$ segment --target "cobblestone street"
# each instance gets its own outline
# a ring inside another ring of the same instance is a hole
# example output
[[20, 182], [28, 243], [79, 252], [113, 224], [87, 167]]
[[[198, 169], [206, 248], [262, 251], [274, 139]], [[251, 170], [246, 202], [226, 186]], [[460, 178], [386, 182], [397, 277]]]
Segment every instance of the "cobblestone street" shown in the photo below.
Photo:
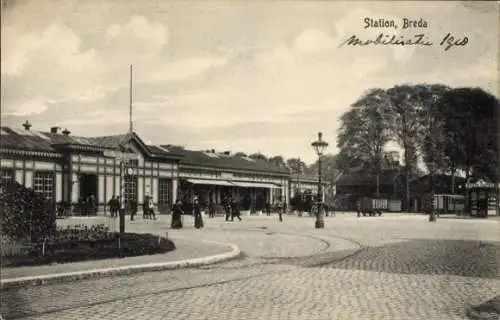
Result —
[[465, 308], [470, 304], [477, 304], [500, 293], [500, 226], [497, 220], [463, 220], [443, 219], [431, 224], [425, 216], [395, 215], [391, 216], [356, 218], [351, 213], [326, 218], [326, 229], [314, 230], [314, 219], [305, 217], [286, 216], [284, 223], [279, 223], [276, 216], [247, 217], [241, 222], [224, 222], [222, 218], [206, 219], [206, 229], [194, 230], [191, 219], [186, 217], [184, 230], [167, 230], [168, 218], [163, 217], [157, 222], [139, 220], [128, 225], [129, 231], [159, 233], [168, 232], [173, 239], [211, 240], [236, 244], [246, 254], [242, 258], [224, 263], [196, 268], [147, 273], [82, 281], [69, 284], [59, 284], [4, 290], [2, 294], [2, 315], [8, 319], [253, 319], [465, 319]]

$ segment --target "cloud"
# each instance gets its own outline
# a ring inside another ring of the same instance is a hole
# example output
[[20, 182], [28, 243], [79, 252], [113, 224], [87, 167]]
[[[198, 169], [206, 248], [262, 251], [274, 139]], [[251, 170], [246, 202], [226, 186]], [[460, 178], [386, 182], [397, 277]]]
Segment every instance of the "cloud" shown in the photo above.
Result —
[[336, 47], [334, 39], [322, 31], [317, 29], [307, 29], [300, 33], [294, 40], [293, 46], [295, 51], [299, 53], [309, 54], [322, 53], [327, 52], [332, 50]]
[[133, 16], [123, 25], [117, 24], [113, 24], [106, 29], [105, 35], [107, 50], [121, 55], [124, 54], [132, 56], [142, 55], [149, 56], [157, 56], [168, 43], [168, 32], [165, 26], [158, 22], [149, 22], [144, 16]]
[[208, 56], [204, 57], [199, 57], [182, 59], [170, 63], [166, 63], [163, 67], [156, 68], [160, 70], [153, 71], [146, 81], [151, 82], [172, 81], [184, 79], [199, 75], [213, 68], [224, 66], [228, 63], [228, 58], [224, 57], [213, 57]]
[[30, 116], [40, 114], [47, 110], [48, 106], [44, 103], [43, 99], [33, 99], [35, 100], [30, 100], [25, 102], [19, 106], [20, 107], [14, 110], [5, 112], [4, 115], [11, 116]]

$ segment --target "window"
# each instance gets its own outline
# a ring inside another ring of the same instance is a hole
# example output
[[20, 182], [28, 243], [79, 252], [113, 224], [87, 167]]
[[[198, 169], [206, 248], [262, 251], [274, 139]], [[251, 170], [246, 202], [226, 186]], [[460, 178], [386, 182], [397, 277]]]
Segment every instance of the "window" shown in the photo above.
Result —
[[35, 172], [34, 177], [33, 186], [33, 190], [37, 193], [41, 194], [46, 200], [53, 201], [54, 199], [54, 172]]
[[124, 181], [124, 191], [123, 198], [125, 202], [125, 203], [129, 203], [132, 199], [133, 200], [137, 201], [137, 177], [133, 176], [125, 176]]
[[2, 182], [4, 181], [8, 182], [9, 181], [14, 181], [14, 171], [10, 169], [1, 169], [0, 173], [1, 177], [0, 177]]
[[0, 192], [3, 193], [5, 184], [9, 182], [14, 181], [14, 171], [10, 169], [1, 169], [0, 174]]
[[159, 193], [158, 200], [158, 204], [161, 205], [170, 205], [170, 197], [169, 193], [170, 187], [170, 180], [168, 179], [159, 179], [158, 191]]

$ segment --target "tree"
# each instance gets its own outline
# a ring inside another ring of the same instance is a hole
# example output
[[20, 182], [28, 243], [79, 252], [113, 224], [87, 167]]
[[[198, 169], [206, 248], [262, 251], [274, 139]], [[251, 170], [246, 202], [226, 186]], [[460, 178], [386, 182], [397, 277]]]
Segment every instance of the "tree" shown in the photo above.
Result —
[[497, 98], [479, 88], [459, 88], [448, 91], [438, 103], [439, 119], [442, 123], [442, 128], [444, 136], [444, 152], [446, 156], [454, 161], [459, 168], [464, 170], [467, 179], [473, 175], [483, 174], [493, 181], [498, 183], [498, 156], [499, 152], [498, 139], [498, 114], [499, 102]]
[[246, 157], [247, 157], [247, 154], [243, 152], [238, 152], [234, 154], [235, 156]]
[[307, 167], [306, 163], [299, 158], [291, 158], [287, 160], [286, 161], [286, 166], [292, 170], [292, 171], [295, 175], [298, 173], [302, 174]]
[[418, 151], [423, 147], [425, 139], [424, 136], [429, 127], [426, 124], [428, 116], [429, 106], [435, 98], [443, 94], [447, 90], [446, 86], [421, 84], [422, 85], [407, 85], [395, 86], [386, 91], [389, 98], [389, 109], [392, 114], [392, 122], [390, 127], [395, 141], [402, 147], [404, 154], [404, 171], [405, 197], [404, 206], [406, 210], [409, 210], [410, 204], [410, 190], [409, 185], [410, 177], [417, 172]]
[[256, 159], [258, 159], [267, 161], [267, 157], [264, 155], [260, 153], [254, 153], [250, 155], [249, 154], [249, 158]]
[[286, 164], [284, 158], [281, 156], [275, 156], [271, 157], [267, 160], [272, 164], [273, 164], [277, 166], [286, 166]]
[[[329, 154], [322, 156], [322, 180], [326, 185], [324, 190], [325, 194], [325, 201], [328, 202], [332, 201], [334, 196], [334, 187], [338, 178], [341, 176], [342, 172], [338, 169], [337, 164], [337, 160], [336, 162], [337, 156], [335, 155]], [[315, 160], [317, 161], [310, 166], [309, 165], [309, 170], [315, 174], [319, 173], [318, 172], [318, 164], [319, 160]]]
[[[337, 144], [341, 152], [341, 158], [344, 158], [344, 163], [355, 164], [370, 167], [372, 174], [376, 175], [377, 184], [376, 195], [378, 197], [380, 193], [379, 189], [382, 158], [382, 153], [385, 146], [391, 139], [391, 133], [389, 124], [391, 120], [391, 115], [388, 108], [390, 101], [385, 91], [381, 89], [372, 89], [365, 94], [351, 106], [351, 109], [342, 115]], [[346, 168], [339, 169], [345, 171]]]

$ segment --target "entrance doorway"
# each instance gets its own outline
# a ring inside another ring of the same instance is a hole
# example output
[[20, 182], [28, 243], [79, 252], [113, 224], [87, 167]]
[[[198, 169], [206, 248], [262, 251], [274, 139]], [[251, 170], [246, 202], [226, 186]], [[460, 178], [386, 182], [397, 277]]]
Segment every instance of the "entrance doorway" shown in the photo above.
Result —
[[91, 196], [97, 197], [98, 191], [98, 182], [97, 175], [95, 174], [90, 174], [84, 173], [80, 175], [80, 191], [79, 189], [80, 198], [86, 199], [90, 197]]
[[80, 212], [85, 215], [95, 215], [97, 212], [97, 205], [98, 201], [97, 197], [98, 193], [98, 180], [96, 174], [92, 174], [82, 173], [79, 179], [79, 192], [80, 198], [78, 204]]

